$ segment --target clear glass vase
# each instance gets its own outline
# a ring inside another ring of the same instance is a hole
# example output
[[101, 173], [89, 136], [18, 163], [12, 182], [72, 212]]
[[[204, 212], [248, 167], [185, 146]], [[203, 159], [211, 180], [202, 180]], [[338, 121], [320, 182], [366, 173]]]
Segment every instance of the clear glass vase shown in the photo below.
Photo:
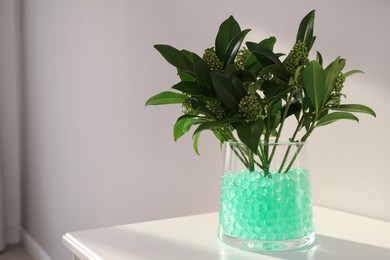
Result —
[[256, 155], [242, 143], [228, 142], [224, 144], [224, 171], [222, 179], [219, 218], [219, 230], [218, 235], [220, 240], [231, 246], [246, 250], [258, 252], [269, 251], [282, 251], [299, 248], [313, 243], [315, 237], [312, 216], [311, 194], [308, 170], [305, 166], [305, 154], [304, 143], [295, 142], [275, 143], [260, 143], [258, 151]]

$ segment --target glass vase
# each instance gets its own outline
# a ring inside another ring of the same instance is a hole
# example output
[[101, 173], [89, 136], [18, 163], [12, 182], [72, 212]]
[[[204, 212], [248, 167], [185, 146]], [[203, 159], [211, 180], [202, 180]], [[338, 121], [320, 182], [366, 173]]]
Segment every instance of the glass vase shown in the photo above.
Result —
[[245, 144], [227, 141], [224, 145], [224, 170], [222, 179], [219, 218], [219, 230], [218, 235], [220, 240], [231, 246], [246, 250], [258, 252], [269, 251], [282, 251], [299, 248], [313, 243], [315, 236], [312, 215], [311, 194], [308, 170], [305, 166], [305, 144], [298, 142], [260, 143], [256, 155]]

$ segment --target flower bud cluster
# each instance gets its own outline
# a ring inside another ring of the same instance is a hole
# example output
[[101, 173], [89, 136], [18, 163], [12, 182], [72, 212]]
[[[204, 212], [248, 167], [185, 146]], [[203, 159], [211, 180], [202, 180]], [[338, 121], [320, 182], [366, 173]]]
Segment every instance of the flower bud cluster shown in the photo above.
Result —
[[215, 119], [219, 120], [223, 118], [225, 115], [225, 109], [220, 101], [216, 100], [211, 100], [213, 101], [206, 101], [206, 108], [208, 109], [214, 114], [215, 118]]
[[191, 115], [193, 111], [191, 104], [192, 98], [190, 95], [187, 95], [187, 97], [182, 104], [182, 108], [183, 108], [182, 112], [186, 115]]
[[258, 79], [262, 81], [262, 82], [265, 81], [269, 81], [274, 79], [274, 78], [273, 74], [269, 72], [265, 72], [261, 71], [258, 76]]
[[262, 114], [263, 108], [263, 107], [259, 99], [254, 95], [249, 95], [247, 96], [246, 96], [240, 101], [239, 106], [239, 112], [246, 122], [253, 122], [260, 118]]
[[335, 106], [339, 106], [341, 101], [341, 97], [346, 95], [341, 92], [343, 87], [343, 83], [345, 82], [345, 77], [342, 72], [337, 78], [336, 77], [334, 89], [331, 97], [332, 105]]
[[218, 72], [222, 72], [223, 70], [223, 65], [216, 54], [214, 48], [209, 48], [205, 50], [205, 51], [202, 58], [210, 67], [212, 71]]
[[294, 45], [292, 49], [286, 59], [285, 64], [285, 65], [287, 69], [290, 73], [294, 73], [296, 69], [306, 61], [308, 57], [308, 51], [306, 46], [303, 42], [299, 41], [297, 41]]
[[245, 63], [248, 57], [251, 53], [246, 47], [244, 47], [239, 50], [235, 59], [235, 65], [237, 69], [245, 70]]

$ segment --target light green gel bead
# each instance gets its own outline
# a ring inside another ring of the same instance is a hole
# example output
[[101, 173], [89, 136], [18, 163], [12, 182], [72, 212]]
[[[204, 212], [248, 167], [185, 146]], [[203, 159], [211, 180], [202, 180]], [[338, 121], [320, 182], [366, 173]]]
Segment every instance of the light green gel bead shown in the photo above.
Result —
[[252, 175], [254, 174], [249, 174], [245, 176], [245, 177], [248, 182], [251, 182], [255, 181], [256, 178]]
[[245, 189], [249, 187], [249, 182], [245, 180], [243, 180], [240, 185], [241, 188]]
[[252, 175], [255, 179], [259, 179], [262, 175], [261, 173], [257, 171], [253, 171], [252, 174]]
[[270, 188], [272, 188], [274, 185], [275, 184], [273, 179], [269, 178], [271, 179], [267, 179], [266, 182], [266, 186]]
[[260, 187], [264, 187], [265, 186], [267, 182], [265, 178], [263, 177], [261, 177], [258, 179], [258, 183]]
[[281, 182], [283, 179], [282, 175], [278, 173], [274, 173], [272, 176], [272, 180], [273, 179], [275, 183]]

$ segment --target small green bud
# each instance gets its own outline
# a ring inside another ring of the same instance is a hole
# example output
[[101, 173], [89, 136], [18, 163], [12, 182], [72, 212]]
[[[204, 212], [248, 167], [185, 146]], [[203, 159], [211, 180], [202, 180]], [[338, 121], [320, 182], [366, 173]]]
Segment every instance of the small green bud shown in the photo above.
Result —
[[190, 115], [194, 112], [193, 111], [191, 104], [192, 97], [189, 95], [187, 95], [187, 97], [182, 104], [182, 108], [183, 108], [182, 112], [186, 115]]
[[246, 47], [242, 47], [238, 52], [235, 59], [235, 65], [237, 69], [245, 70], [245, 63], [248, 57], [251, 53]]
[[306, 61], [308, 57], [308, 51], [306, 45], [302, 42], [301, 41], [297, 41], [294, 45], [292, 49], [284, 62], [287, 70], [291, 73], [294, 73], [296, 69]]
[[341, 99], [342, 96], [346, 96], [340, 91], [342, 91], [344, 82], [345, 82], [345, 77], [342, 72], [337, 78], [336, 77], [334, 89], [332, 93], [331, 98], [332, 105], [337, 107], [338, 106], [340, 105]]
[[262, 115], [263, 107], [260, 101], [257, 97], [256, 95], [249, 95], [247, 96], [246, 96], [240, 101], [239, 106], [239, 112], [246, 122], [253, 122], [260, 118]]
[[273, 79], [274, 79], [273, 74], [269, 72], [265, 72], [261, 71], [258, 76], [259, 80], [264, 81], [269, 81]]
[[225, 115], [225, 109], [220, 101], [216, 100], [211, 100], [213, 101], [206, 101], [206, 108], [208, 109], [214, 114], [215, 118], [215, 119], [219, 120], [223, 118]]
[[212, 71], [218, 72], [222, 72], [223, 70], [223, 65], [216, 54], [214, 48], [210, 48], [206, 49], [203, 55], [203, 59], [210, 67]]

